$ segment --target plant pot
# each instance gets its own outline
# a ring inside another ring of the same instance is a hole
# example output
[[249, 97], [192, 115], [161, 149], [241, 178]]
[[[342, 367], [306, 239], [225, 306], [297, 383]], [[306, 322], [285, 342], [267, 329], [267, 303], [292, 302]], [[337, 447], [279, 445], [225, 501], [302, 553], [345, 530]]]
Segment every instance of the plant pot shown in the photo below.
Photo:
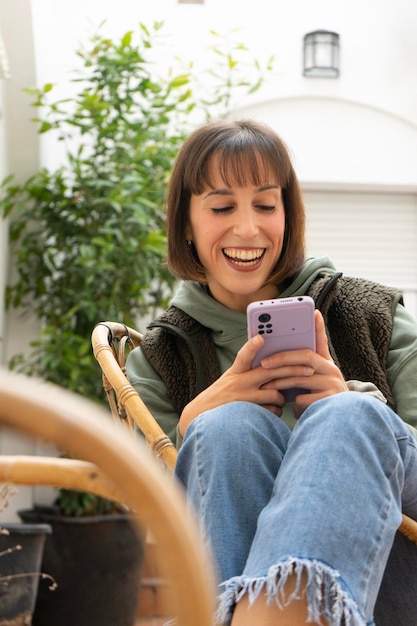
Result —
[[49, 523], [53, 530], [45, 545], [42, 569], [53, 577], [59, 586], [53, 593], [40, 581], [37, 601], [33, 618], [33, 626], [131, 626], [135, 623], [142, 566], [144, 557], [144, 544], [132, 522], [132, 516], [127, 514], [81, 517], [64, 517], [59, 515], [54, 507], [37, 507], [33, 509], [18, 512], [23, 521], [40, 521]]
[[[0, 626], [26, 626], [31, 625], [38, 590], [41, 568], [42, 557], [46, 536], [51, 533], [51, 526], [46, 524], [0, 523], [0, 527], [7, 530], [10, 534], [0, 534], [0, 576]], [[17, 545], [22, 547], [19, 549], [15, 549]]]

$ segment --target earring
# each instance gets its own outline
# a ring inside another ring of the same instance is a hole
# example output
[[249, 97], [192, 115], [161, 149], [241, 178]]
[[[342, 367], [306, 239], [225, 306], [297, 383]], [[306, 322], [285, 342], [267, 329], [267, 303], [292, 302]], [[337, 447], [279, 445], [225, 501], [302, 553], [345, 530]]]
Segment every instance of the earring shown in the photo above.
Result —
[[192, 245], [192, 240], [187, 240], [187, 244], [190, 248]]

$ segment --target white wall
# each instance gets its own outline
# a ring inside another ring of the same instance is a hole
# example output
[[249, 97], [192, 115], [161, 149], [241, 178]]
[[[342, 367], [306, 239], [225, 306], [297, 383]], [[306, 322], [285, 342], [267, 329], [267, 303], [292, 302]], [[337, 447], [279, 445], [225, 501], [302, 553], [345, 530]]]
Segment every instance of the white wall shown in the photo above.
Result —
[[[347, 3], [342, 0], [296, 0], [290, 3], [278, 3], [274, 0], [259, 0], [255, 5], [234, 0], [206, 0], [204, 5], [177, 4], [175, 0], [154, 0], [150, 2], [130, 0], [76, 0], [72, 1], [32, 0], [37, 77], [39, 85], [49, 81], [59, 84], [57, 94], [68, 95], [72, 88], [69, 84], [71, 72], [78, 64], [74, 51], [81, 41], [85, 41], [100, 23], [107, 19], [103, 30], [111, 36], [119, 36], [125, 31], [136, 27], [139, 21], [149, 24], [154, 20], [164, 20], [167, 37], [167, 51], [162, 63], [170, 64], [175, 53], [185, 59], [203, 59], [212, 40], [209, 34], [210, 28], [225, 34], [232, 28], [238, 29], [238, 36], [250, 49], [254, 56], [264, 60], [274, 54], [276, 59], [274, 75], [262, 90], [238, 105], [244, 107], [251, 105], [249, 113], [269, 120], [279, 102], [280, 107], [273, 119], [274, 126], [287, 138], [296, 156], [307, 164], [300, 174], [305, 180], [318, 180], [319, 172], [311, 171], [324, 157], [322, 180], [336, 181], [341, 178], [336, 169], [344, 166], [345, 143], [357, 142], [358, 150], [357, 172], [345, 172], [344, 178], [366, 182], [367, 170], [362, 168], [362, 161], [369, 161], [369, 154], [360, 151], [362, 134], [373, 136], [375, 142], [382, 143], [385, 117], [397, 118], [397, 133], [386, 142], [389, 150], [401, 151], [411, 126], [417, 126], [417, 41], [414, 30], [417, 19], [417, 4], [407, 0], [385, 1], [382, 10], [380, 0], [353, 0]], [[340, 34], [341, 48], [341, 74], [339, 79], [311, 79], [302, 76], [302, 42], [304, 34], [318, 28], [334, 30]], [[46, 137], [42, 143], [41, 160], [52, 167], [61, 154], [53, 137]], [[372, 157], [372, 180], [385, 179], [386, 156], [382, 150], [376, 150]], [[400, 183], [412, 183], [415, 161], [407, 159], [410, 172], [393, 177]], [[322, 140], [335, 137], [334, 128], [341, 139], [339, 146]], [[415, 154], [415, 139], [406, 146], [407, 154]]]
[[[36, 71], [34, 51], [34, 38], [30, 0], [19, 0], [18, 3], [0, 2], [0, 26], [9, 62], [11, 77], [2, 81], [2, 97], [1, 110], [4, 118], [1, 120], [3, 141], [0, 147], [0, 170], [3, 178], [6, 174], [14, 173], [17, 181], [23, 181], [39, 168], [39, 144], [36, 127], [30, 120], [33, 116], [33, 110], [30, 106], [30, 100], [24, 92], [25, 88], [36, 83]], [[0, 330], [2, 341], [2, 358], [4, 363], [14, 353], [24, 349], [38, 327], [33, 320], [21, 318], [15, 313], [7, 315]], [[5, 260], [0, 258], [0, 286], [14, 269], [7, 266]], [[3, 241], [6, 242], [6, 223], [1, 223]], [[0, 295], [0, 304], [3, 300], [2, 312], [4, 310], [4, 288]], [[0, 254], [3, 258], [4, 250]]]
[[417, 191], [417, 125], [392, 113], [370, 105], [339, 98], [323, 96], [300, 95], [295, 97], [281, 98], [247, 106], [238, 110], [235, 114], [258, 118], [268, 123], [280, 133], [290, 148], [298, 175], [303, 184], [341, 185], [396, 186]]
[[[101, 22], [107, 20], [102, 31], [117, 37], [142, 21], [149, 24], [154, 20], [164, 20], [167, 45], [164, 62], [170, 64], [174, 53], [187, 59], [202, 59], [211, 40], [209, 33], [210, 28], [225, 34], [231, 28], [236, 28], [242, 41], [246, 43], [254, 55], [262, 59], [275, 55], [275, 72], [268, 85], [240, 106], [262, 102], [259, 113], [263, 116], [267, 101], [285, 100], [294, 102], [294, 108], [304, 98], [309, 97], [309, 106], [314, 106], [315, 99], [335, 100], [368, 109], [370, 115], [390, 114], [417, 126], [417, 39], [414, 32], [417, 21], [417, 4], [407, 0], [385, 1], [382, 10], [380, 0], [353, 0], [347, 3], [342, 0], [296, 0], [290, 3], [278, 3], [274, 0], [259, 0], [255, 5], [234, 0], [208, 0], [202, 5], [179, 4], [174, 0], [120, 0], [116, 3], [112, 0], [21, 0], [13, 3], [3, 0], [0, 4], [0, 23], [6, 21], [4, 36], [8, 47], [18, 47], [19, 53], [12, 61], [13, 82], [19, 80], [21, 87], [52, 82], [57, 83], [56, 94], [65, 96], [73, 92], [69, 82], [78, 63], [75, 51], [81, 42], [85, 42]], [[341, 36], [341, 75], [339, 79], [309, 79], [302, 76], [302, 40], [305, 33], [318, 28], [336, 30]], [[15, 94], [12, 111], [14, 118], [20, 118], [20, 135], [10, 145], [19, 151], [20, 169], [29, 145], [23, 136], [29, 131], [26, 125], [30, 115], [21, 108], [28, 105], [28, 97], [21, 92]], [[47, 142], [41, 153], [42, 162], [53, 166], [59, 153], [58, 145]], [[286, 133], [287, 118], [282, 118], [281, 133]], [[317, 145], [316, 151], [326, 153], [328, 147]], [[350, 120], [346, 115], [344, 131], [348, 132]], [[33, 22], [33, 35], [28, 29]]]

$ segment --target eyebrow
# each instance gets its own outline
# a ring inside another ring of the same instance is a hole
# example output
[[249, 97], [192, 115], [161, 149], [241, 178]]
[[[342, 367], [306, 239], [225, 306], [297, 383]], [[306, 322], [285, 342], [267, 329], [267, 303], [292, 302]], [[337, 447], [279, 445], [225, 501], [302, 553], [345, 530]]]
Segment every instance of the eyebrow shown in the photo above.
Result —
[[[229, 195], [233, 192], [230, 189], [226, 188], [222, 188], [220, 189], [216, 189], [209, 192], [204, 196], [204, 200], [205, 199], [211, 196], [217, 195], [222, 196]], [[260, 192], [271, 189], [280, 189], [279, 185], [273, 184], [269, 184], [271, 185], [264, 185], [256, 189], [257, 192]]]

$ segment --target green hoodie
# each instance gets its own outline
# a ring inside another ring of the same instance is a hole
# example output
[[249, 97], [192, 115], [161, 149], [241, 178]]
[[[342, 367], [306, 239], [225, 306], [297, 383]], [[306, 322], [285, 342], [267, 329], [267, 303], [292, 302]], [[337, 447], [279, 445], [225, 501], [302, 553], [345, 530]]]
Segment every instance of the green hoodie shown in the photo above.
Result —
[[[247, 340], [247, 326], [245, 314], [228, 309], [211, 297], [204, 286], [194, 282], [182, 282], [172, 300], [172, 304], [185, 312], [203, 325], [212, 330], [212, 337], [222, 373], [231, 366], [238, 351]], [[396, 403], [398, 414], [409, 424], [417, 427], [417, 320], [399, 304], [394, 315], [392, 336], [387, 361], [387, 371], [389, 383]], [[162, 428], [178, 446], [182, 443], [177, 431], [178, 415], [174, 408], [164, 385], [139, 348], [130, 353], [127, 363], [127, 374], [130, 381], [140, 394], [143, 400]], [[303, 268], [290, 285], [279, 297], [286, 297], [305, 294], [318, 275], [323, 273], [332, 274], [336, 273], [336, 268], [328, 257], [308, 259]], [[295, 423], [292, 413], [292, 407], [289, 403], [285, 408], [282, 418], [291, 428]], [[412, 427], [413, 434], [417, 439], [417, 431]]]

